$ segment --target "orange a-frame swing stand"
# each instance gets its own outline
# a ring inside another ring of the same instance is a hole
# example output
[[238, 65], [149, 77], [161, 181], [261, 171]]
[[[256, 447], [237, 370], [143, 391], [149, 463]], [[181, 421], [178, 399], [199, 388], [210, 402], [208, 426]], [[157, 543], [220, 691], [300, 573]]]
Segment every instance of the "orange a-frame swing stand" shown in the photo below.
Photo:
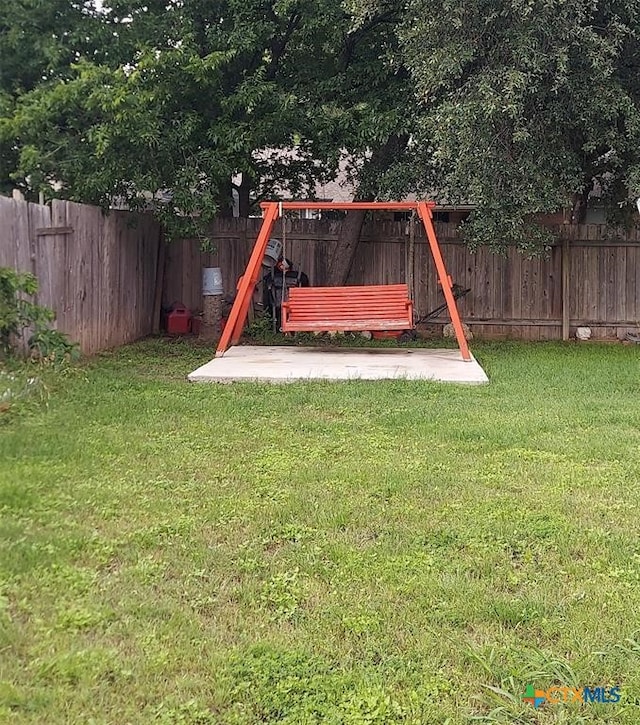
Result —
[[463, 360], [471, 362], [471, 357], [452, 289], [453, 283], [447, 272], [433, 224], [432, 208], [434, 204], [429, 202], [288, 202], [262, 202], [263, 222], [244, 274], [240, 279], [235, 300], [216, 350], [216, 357], [222, 357], [229, 347], [239, 342], [247, 318], [250, 302], [258, 282], [264, 256], [275, 222], [284, 211], [308, 209], [319, 210], [373, 210], [416, 211], [424, 226], [432, 255]]

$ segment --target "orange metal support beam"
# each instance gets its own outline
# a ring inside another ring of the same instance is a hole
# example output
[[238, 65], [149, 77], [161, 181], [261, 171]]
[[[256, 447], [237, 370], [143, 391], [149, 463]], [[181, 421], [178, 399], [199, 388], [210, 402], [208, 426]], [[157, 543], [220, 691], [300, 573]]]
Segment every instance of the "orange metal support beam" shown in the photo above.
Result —
[[244, 274], [240, 280], [235, 300], [218, 345], [216, 352], [216, 357], [222, 356], [231, 345], [238, 344], [248, 313], [250, 301], [255, 289], [268, 242], [274, 225], [279, 215], [279, 202], [270, 202], [263, 206], [264, 212], [263, 222], [260, 230], [251, 256]]
[[466, 361], [471, 361], [471, 357], [452, 289], [452, 281], [447, 272], [433, 225], [431, 207], [425, 203], [419, 203], [417, 207], [418, 214], [423, 222], [437, 271], [439, 280], [441, 284], [462, 357]]

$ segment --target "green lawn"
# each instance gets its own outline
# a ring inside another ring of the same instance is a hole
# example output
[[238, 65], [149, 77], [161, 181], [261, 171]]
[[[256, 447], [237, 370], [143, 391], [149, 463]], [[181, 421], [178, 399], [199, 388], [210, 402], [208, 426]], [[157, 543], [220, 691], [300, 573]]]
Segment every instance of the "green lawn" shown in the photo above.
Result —
[[[208, 349], [153, 339], [95, 359], [55, 382], [46, 412], [30, 411], [0, 427], [0, 721], [10, 723], [371, 724], [468, 722], [475, 717], [502, 723], [640, 723], [640, 698], [640, 349], [614, 345], [476, 344], [472, 347], [491, 379], [489, 386], [469, 387], [426, 383], [370, 382], [211, 386], [186, 384], [185, 375], [210, 356]], [[520, 697], [529, 683], [543, 689], [552, 685], [621, 686], [620, 704], [545, 705], [537, 711]]]

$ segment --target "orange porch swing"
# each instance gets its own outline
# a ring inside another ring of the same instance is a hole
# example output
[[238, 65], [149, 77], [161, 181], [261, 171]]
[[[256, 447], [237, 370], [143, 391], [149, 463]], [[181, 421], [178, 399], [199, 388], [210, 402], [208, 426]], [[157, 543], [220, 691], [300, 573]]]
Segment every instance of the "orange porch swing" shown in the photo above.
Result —
[[[286, 332], [302, 331], [393, 330], [414, 329], [413, 306], [407, 285], [382, 285], [331, 287], [297, 287], [290, 290], [289, 299], [282, 304], [282, 330]], [[472, 361], [455, 300], [452, 280], [446, 269], [433, 224], [432, 202], [262, 202], [263, 222], [244, 274], [240, 280], [235, 300], [217, 348], [216, 357], [223, 356], [229, 347], [238, 343], [247, 318], [250, 302], [259, 279], [262, 262], [275, 222], [286, 210], [371, 210], [416, 211], [424, 226], [432, 255], [463, 361]]]

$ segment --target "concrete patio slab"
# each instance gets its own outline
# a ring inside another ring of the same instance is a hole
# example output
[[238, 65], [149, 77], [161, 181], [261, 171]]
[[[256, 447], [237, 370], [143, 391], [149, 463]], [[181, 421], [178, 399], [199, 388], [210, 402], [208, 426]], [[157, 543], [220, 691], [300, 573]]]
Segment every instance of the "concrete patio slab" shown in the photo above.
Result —
[[488, 379], [484, 371], [475, 359], [469, 362], [463, 361], [457, 349], [387, 348], [303, 347], [283, 346], [237, 346], [229, 349], [224, 356], [210, 361], [188, 375], [188, 379], [193, 382], [218, 382], [251, 381], [272, 383], [317, 380], [378, 380], [385, 379], [428, 380], [474, 384], [487, 383]]

